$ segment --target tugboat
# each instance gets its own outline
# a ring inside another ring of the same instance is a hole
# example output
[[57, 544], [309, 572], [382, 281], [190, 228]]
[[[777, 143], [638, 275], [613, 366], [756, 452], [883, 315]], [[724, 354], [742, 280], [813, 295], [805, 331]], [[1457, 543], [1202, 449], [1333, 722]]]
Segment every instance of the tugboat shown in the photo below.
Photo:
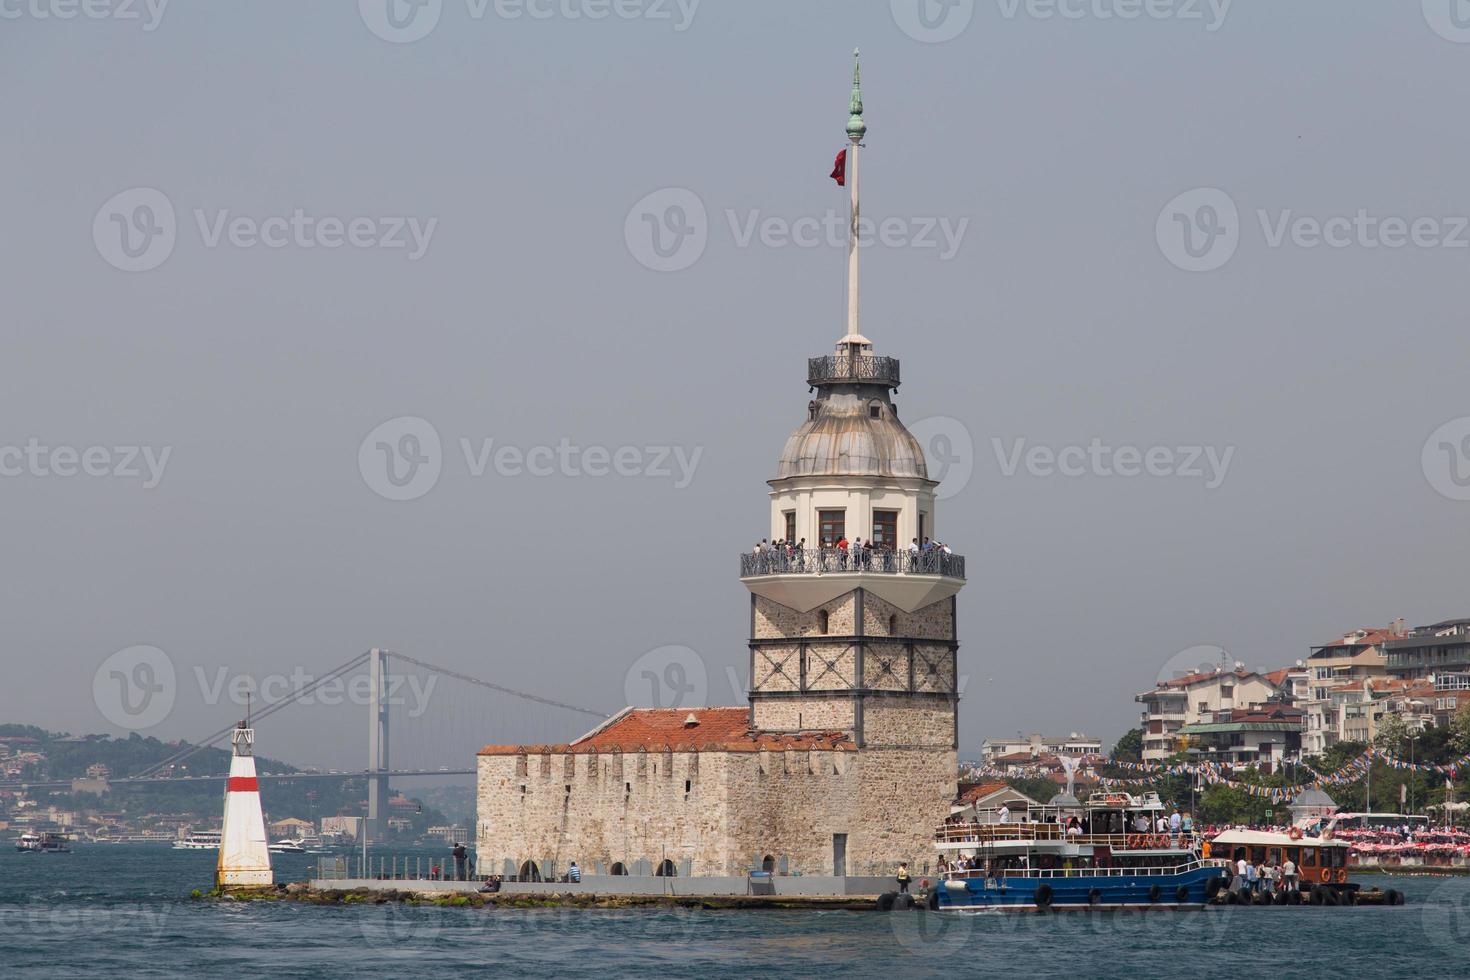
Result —
[[938, 831], [936, 843], [942, 859], [938, 885], [927, 893], [928, 908], [943, 912], [977, 912], [987, 910], [1109, 909], [1126, 908], [1193, 909], [1205, 907], [1230, 881], [1223, 861], [1208, 858], [1196, 834], [1158, 831], [1165, 807], [1155, 792], [1137, 796], [1119, 792], [1093, 793], [1085, 804], [1076, 800], [1069, 790], [1044, 806], [1030, 806], [1017, 815], [1003, 809], [979, 811], [973, 821], [947, 824]]

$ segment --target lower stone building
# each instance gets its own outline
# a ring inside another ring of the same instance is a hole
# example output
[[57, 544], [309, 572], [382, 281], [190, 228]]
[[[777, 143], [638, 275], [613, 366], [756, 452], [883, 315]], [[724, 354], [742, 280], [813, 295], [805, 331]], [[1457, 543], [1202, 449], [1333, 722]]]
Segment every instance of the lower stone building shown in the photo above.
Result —
[[783, 733], [751, 730], [747, 707], [626, 710], [572, 744], [547, 746], [488, 746], [479, 753], [478, 867], [481, 871], [532, 879], [561, 877], [574, 860], [585, 874], [742, 875], [752, 870], [812, 874], [889, 874], [900, 859], [920, 869], [930, 861], [936, 813], [946, 814], [956, 786], [953, 756], [943, 752], [859, 750], [848, 731]]

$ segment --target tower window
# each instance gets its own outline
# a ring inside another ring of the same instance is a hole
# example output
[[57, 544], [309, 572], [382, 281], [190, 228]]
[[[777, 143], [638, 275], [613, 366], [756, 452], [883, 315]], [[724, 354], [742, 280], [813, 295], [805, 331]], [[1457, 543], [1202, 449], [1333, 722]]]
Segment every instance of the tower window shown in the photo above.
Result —
[[786, 511], [784, 514], [785, 541], [789, 544], [795, 543], [796, 539], [796, 515], [795, 511]]
[[819, 610], [817, 616], [817, 632], [824, 635], [828, 633], [829, 625], [829, 615], [827, 610]]
[[888, 632], [891, 637], [897, 635], [898, 629], [898, 623], [896, 614], [891, 614], [888, 621]]
[[869, 415], [871, 419], [878, 419], [882, 418], [882, 406], [880, 401], [872, 401], [869, 406]]
[[808, 410], [808, 417], [809, 421], [815, 421], [818, 414], [818, 404], [815, 400], [809, 403]]
[[873, 515], [873, 544], [877, 548], [897, 550], [899, 546], [897, 533], [898, 519], [898, 512], [891, 510], [874, 510]]
[[821, 510], [819, 514], [819, 539], [822, 548], [832, 548], [836, 546], [837, 542], [845, 537], [845, 510]]

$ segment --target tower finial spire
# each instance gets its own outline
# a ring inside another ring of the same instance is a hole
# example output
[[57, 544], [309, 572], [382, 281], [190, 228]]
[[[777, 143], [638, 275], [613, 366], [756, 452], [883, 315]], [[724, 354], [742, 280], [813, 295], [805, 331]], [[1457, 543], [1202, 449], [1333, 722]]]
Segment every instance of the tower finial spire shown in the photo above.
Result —
[[859, 151], [867, 130], [863, 115], [859, 50], [854, 48], [853, 84], [850, 102], [850, 116], [846, 129], [850, 144], [846, 151], [851, 204], [850, 213], [848, 277], [847, 316], [847, 332], [838, 344], [850, 347], [869, 343], [860, 334], [859, 323], [858, 250], [860, 207], [859, 202]]

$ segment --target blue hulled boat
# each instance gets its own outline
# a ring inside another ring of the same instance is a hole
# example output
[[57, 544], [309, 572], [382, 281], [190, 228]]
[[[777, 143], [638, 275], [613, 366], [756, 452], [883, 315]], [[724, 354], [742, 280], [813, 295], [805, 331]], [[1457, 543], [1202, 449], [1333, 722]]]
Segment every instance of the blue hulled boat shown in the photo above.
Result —
[[971, 818], [949, 821], [938, 832], [936, 843], [941, 859], [938, 884], [928, 893], [929, 906], [940, 911], [973, 912], [987, 910], [1148, 908], [1177, 909], [1202, 907], [1230, 882], [1225, 861], [1209, 858], [1208, 846], [1192, 833], [1157, 829], [1168, 822], [1157, 794], [1108, 793], [1094, 793], [1085, 804], [1064, 793], [1045, 806], [1032, 806], [1014, 814], [1005, 809], [977, 811]]

